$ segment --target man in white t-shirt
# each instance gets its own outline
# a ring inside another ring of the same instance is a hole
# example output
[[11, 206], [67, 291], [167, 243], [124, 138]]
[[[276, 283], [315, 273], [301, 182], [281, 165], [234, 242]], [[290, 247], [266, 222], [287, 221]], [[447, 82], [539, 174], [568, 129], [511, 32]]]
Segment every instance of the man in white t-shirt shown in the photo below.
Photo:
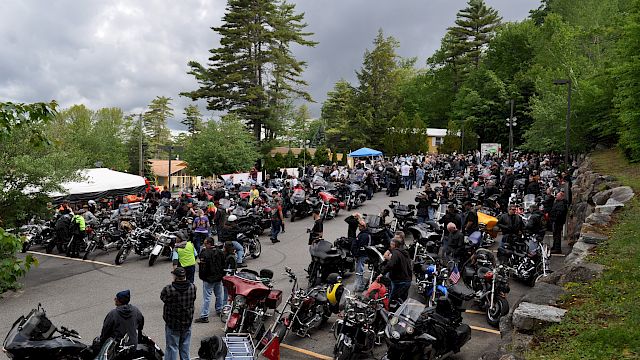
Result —
[[411, 167], [408, 163], [405, 162], [401, 167], [401, 173], [405, 187], [405, 190], [409, 190], [411, 183], [410, 171]]

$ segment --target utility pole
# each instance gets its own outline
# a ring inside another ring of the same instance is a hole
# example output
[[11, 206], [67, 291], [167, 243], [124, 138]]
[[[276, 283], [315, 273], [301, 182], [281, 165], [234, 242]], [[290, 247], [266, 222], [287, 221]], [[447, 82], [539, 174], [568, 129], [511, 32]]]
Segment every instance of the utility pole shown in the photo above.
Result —
[[143, 130], [142, 113], [140, 113], [139, 116], [139, 132], [140, 130], [139, 139], [139, 174], [140, 176], [144, 176], [143, 155]]
[[509, 152], [508, 161], [510, 165], [514, 163], [512, 162], [513, 144], [513, 127], [517, 125], [516, 120], [517, 120], [514, 116], [514, 105], [515, 101], [513, 99], [509, 101], [510, 105], [510, 116], [507, 120], [507, 126], [509, 126]]

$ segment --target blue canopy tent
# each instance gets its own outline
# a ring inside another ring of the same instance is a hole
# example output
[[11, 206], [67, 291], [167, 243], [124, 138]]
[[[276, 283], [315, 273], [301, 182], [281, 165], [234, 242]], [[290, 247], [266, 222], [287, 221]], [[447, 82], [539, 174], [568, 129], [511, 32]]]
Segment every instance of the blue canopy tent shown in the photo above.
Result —
[[380, 151], [368, 148], [362, 148], [348, 154], [349, 157], [357, 158], [360, 157], [366, 157], [381, 156], [383, 153]]

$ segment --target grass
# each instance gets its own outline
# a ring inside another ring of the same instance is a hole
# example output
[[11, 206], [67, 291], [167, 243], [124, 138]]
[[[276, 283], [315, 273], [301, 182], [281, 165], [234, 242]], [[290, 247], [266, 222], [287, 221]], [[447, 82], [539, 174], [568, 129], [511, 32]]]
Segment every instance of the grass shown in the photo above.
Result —
[[[527, 359], [640, 359], [640, 203], [636, 197], [618, 216], [617, 220], [610, 230], [610, 240], [597, 248], [590, 261], [605, 265], [606, 269], [602, 277], [588, 284], [567, 284], [568, 294], [565, 299], [564, 307], [569, 310], [562, 323], [548, 328], [536, 334], [535, 340], [538, 345], [526, 355]], [[632, 186], [636, 191], [640, 190], [640, 165], [629, 165], [616, 150], [596, 152], [593, 156], [595, 170], [602, 174], [613, 175], [624, 185]]]

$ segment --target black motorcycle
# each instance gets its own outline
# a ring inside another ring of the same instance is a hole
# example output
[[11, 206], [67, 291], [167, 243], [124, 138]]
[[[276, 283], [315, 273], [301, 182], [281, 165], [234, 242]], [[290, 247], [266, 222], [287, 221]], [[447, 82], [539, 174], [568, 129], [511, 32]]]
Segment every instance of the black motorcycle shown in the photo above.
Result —
[[82, 259], [86, 260], [95, 251], [99, 249], [105, 252], [108, 252], [114, 249], [118, 249], [122, 246], [123, 240], [123, 232], [118, 229], [116, 224], [111, 223], [108, 219], [105, 219], [101, 225], [92, 230], [86, 240], [87, 245]]
[[118, 252], [115, 259], [116, 265], [122, 265], [132, 250], [141, 257], [146, 257], [150, 255], [154, 247], [156, 240], [154, 235], [150, 229], [146, 229], [136, 228], [127, 235], [123, 242], [122, 246]]
[[303, 192], [294, 192], [290, 199], [291, 213], [291, 222], [294, 222], [296, 217], [302, 218], [311, 215], [314, 209], [318, 208], [322, 205], [320, 200], [316, 197], [311, 197], [307, 198]]
[[347, 185], [347, 193], [344, 201], [346, 204], [347, 210], [350, 211], [361, 206], [365, 202], [367, 198], [367, 194], [365, 190], [359, 185], [354, 183], [350, 183], [352, 184]]
[[263, 346], [267, 344], [274, 335], [277, 335], [281, 343], [290, 331], [303, 338], [309, 336], [309, 332], [314, 328], [318, 328], [327, 322], [332, 313], [326, 292], [326, 287], [322, 286], [317, 286], [306, 290], [298, 287], [297, 277], [290, 268], [285, 267], [285, 273], [293, 284], [291, 292], [282, 310], [278, 311], [279, 315], [267, 334], [260, 340]]
[[401, 230], [406, 231], [412, 226], [416, 224], [417, 220], [415, 212], [415, 204], [406, 205], [402, 204], [398, 201], [391, 201], [389, 206], [394, 216], [397, 220], [397, 229]]
[[439, 297], [436, 307], [427, 307], [423, 304], [413, 299], [407, 299], [389, 319], [385, 332], [385, 339], [389, 348], [383, 360], [422, 359], [440, 360], [459, 352], [463, 345], [469, 341], [471, 336], [471, 328], [466, 324], [462, 323], [462, 318], [459, 311], [448, 297]]
[[105, 342], [96, 354], [92, 347], [79, 342], [81, 338], [77, 331], [62, 326], [58, 328], [49, 320], [44, 309], [39, 303], [38, 307], [25, 316], [20, 316], [14, 323], [3, 343], [3, 349], [10, 358], [18, 360], [37, 359], [68, 360], [79, 360], [138, 359], [162, 360], [163, 352], [152, 339], [140, 333], [137, 349], [132, 349], [124, 345], [126, 338], [121, 341], [110, 339]]
[[549, 259], [550, 253], [547, 245], [540, 239], [533, 235], [528, 235], [523, 241], [509, 242], [505, 242], [504, 246], [498, 248], [498, 258], [501, 264], [506, 266], [512, 269], [514, 277], [519, 280], [530, 286], [534, 286], [537, 280], [542, 277], [547, 276], [551, 271], [549, 268]]
[[409, 253], [412, 258], [414, 263], [423, 263], [427, 257], [437, 257], [438, 254], [442, 245], [443, 235], [444, 232], [436, 222], [432, 221], [429, 221], [424, 223], [413, 225], [408, 229], [414, 240], [408, 249]]
[[353, 271], [355, 266], [353, 257], [348, 256], [347, 252], [341, 248], [335, 246], [328, 241], [321, 239], [310, 246], [309, 250], [311, 257], [311, 262], [306, 270], [308, 274], [309, 286], [315, 286], [326, 282], [328, 276], [332, 273], [336, 273], [343, 275], [349, 271]]
[[42, 221], [38, 222], [31, 221], [29, 224], [24, 225], [20, 227], [18, 232], [20, 236], [24, 237], [22, 248], [23, 253], [27, 252], [32, 246], [36, 245], [40, 245], [44, 246], [55, 237], [53, 230], [49, 222]]
[[384, 334], [384, 329], [388, 320], [388, 313], [384, 308], [385, 296], [378, 299], [360, 296], [347, 296], [343, 316], [334, 323], [334, 335], [337, 341], [334, 346], [333, 355], [335, 360], [347, 360], [356, 359], [359, 354], [367, 353], [372, 351], [375, 345], [381, 345]]

